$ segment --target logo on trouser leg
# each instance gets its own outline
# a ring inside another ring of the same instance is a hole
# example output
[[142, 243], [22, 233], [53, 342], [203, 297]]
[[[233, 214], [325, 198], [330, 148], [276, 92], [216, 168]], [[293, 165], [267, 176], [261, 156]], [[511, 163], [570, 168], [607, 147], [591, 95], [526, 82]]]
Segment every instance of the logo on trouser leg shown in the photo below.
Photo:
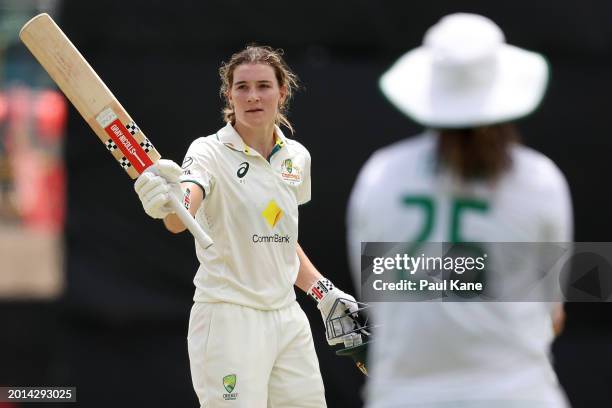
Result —
[[226, 400], [233, 400], [237, 399], [238, 395], [238, 393], [233, 393], [234, 390], [236, 386], [237, 376], [234, 374], [230, 374], [223, 377], [223, 385], [225, 389], [228, 392], [223, 394], [223, 398]]

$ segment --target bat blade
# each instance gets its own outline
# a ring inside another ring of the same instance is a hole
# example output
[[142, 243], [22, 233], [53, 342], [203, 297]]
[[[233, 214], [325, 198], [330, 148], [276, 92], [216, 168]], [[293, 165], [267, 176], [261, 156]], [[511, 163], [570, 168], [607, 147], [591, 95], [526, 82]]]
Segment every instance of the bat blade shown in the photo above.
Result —
[[48, 14], [44, 13], [36, 16], [25, 24], [19, 34], [22, 41], [43, 67], [119, 163], [133, 179], [138, 177], [142, 172], [161, 157], [150, 141], [139, 128], [119, 102], [77, 49]]

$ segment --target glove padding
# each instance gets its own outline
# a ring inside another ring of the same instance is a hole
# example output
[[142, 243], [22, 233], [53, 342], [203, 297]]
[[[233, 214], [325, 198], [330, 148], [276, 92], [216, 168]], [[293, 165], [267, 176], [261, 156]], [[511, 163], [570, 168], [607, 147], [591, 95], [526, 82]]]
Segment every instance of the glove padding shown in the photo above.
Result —
[[179, 165], [170, 160], [161, 159], [151, 166], [139, 176], [134, 185], [135, 190], [141, 202], [146, 213], [153, 218], [158, 219], [162, 219], [174, 212], [170, 204], [172, 194], [176, 194], [178, 189], [180, 190], [179, 182], [182, 171]]
[[[362, 343], [361, 335], [357, 333], [351, 333], [356, 327], [354, 320], [349, 314], [357, 312], [358, 305], [354, 297], [344, 292], [337, 288], [326, 278], [322, 278], [313, 284], [307, 293], [317, 301], [317, 308], [320, 310], [326, 330], [327, 343], [331, 346], [342, 343], [353, 346]], [[337, 299], [341, 299], [335, 309], [332, 310]], [[329, 314], [333, 312], [333, 316]]]

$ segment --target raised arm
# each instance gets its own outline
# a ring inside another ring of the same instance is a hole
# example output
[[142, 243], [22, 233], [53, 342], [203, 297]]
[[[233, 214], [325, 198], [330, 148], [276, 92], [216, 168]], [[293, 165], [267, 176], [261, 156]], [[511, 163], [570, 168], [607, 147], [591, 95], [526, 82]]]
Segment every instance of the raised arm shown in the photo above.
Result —
[[[192, 182], [181, 182], [182, 197], [181, 201], [185, 206], [191, 215], [195, 217], [197, 211], [204, 198], [204, 192], [200, 186]], [[176, 234], [183, 232], [186, 228], [185, 226], [178, 216], [174, 213], [169, 213], [163, 220], [165, 227], [171, 232]]]
[[182, 173], [180, 166], [172, 161], [161, 159], [154, 165], [156, 170], [144, 172], [136, 181], [134, 187], [142, 203], [144, 209], [147, 214], [153, 218], [158, 219], [163, 219], [165, 225], [168, 230], [174, 233], [180, 233], [187, 228], [175, 212], [170, 203], [171, 198], [174, 194], [181, 204], [187, 208], [193, 218], [202, 201], [204, 194], [201, 188], [197, 184], [190, 182], [181, 183], [179, 187], [181, 173]]

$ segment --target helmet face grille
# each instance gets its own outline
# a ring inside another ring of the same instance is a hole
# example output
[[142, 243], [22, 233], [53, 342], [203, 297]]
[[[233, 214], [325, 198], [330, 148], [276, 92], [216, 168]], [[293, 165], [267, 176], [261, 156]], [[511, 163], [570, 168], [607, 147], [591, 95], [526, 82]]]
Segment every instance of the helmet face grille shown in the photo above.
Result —
[[[365, 303], [353, 301], [348, 299], [338, 298], [332, 307], [326, 320], [326, 331], [329, 339], [334, 339], [343, 337], [353, 333], [359, 334], [363, 336], [370, 336], [370, 331], [371, 327], [368, 313], [371, 306]], [[349, 309], [344, 313], [336, 313], [337, 308], [343, 303], [343, 308]], [[346, 317], [350, 318], [353, 324], [348, 326], [346, 323]]]
[[[375, 327], [370, 324], [368, 310], [371, 307], [367, 304], [346, 299], [339, 298], [334, 303], [326, 320], [326, 332], [329, 339], [333, 339], [342, 338], [345, 347], [336, 351], [337, 355], [351, 357], [355, 362], [357, 367], [364, 375], [368, 375], [367, 364], [367, 353], [368, 345], [371, 341], [371, 329]], [[342, 312], [336, 313], [336, 309], [342, 304]], [[351, 324], [347, 324], [347, 317], [349, 317]]]

